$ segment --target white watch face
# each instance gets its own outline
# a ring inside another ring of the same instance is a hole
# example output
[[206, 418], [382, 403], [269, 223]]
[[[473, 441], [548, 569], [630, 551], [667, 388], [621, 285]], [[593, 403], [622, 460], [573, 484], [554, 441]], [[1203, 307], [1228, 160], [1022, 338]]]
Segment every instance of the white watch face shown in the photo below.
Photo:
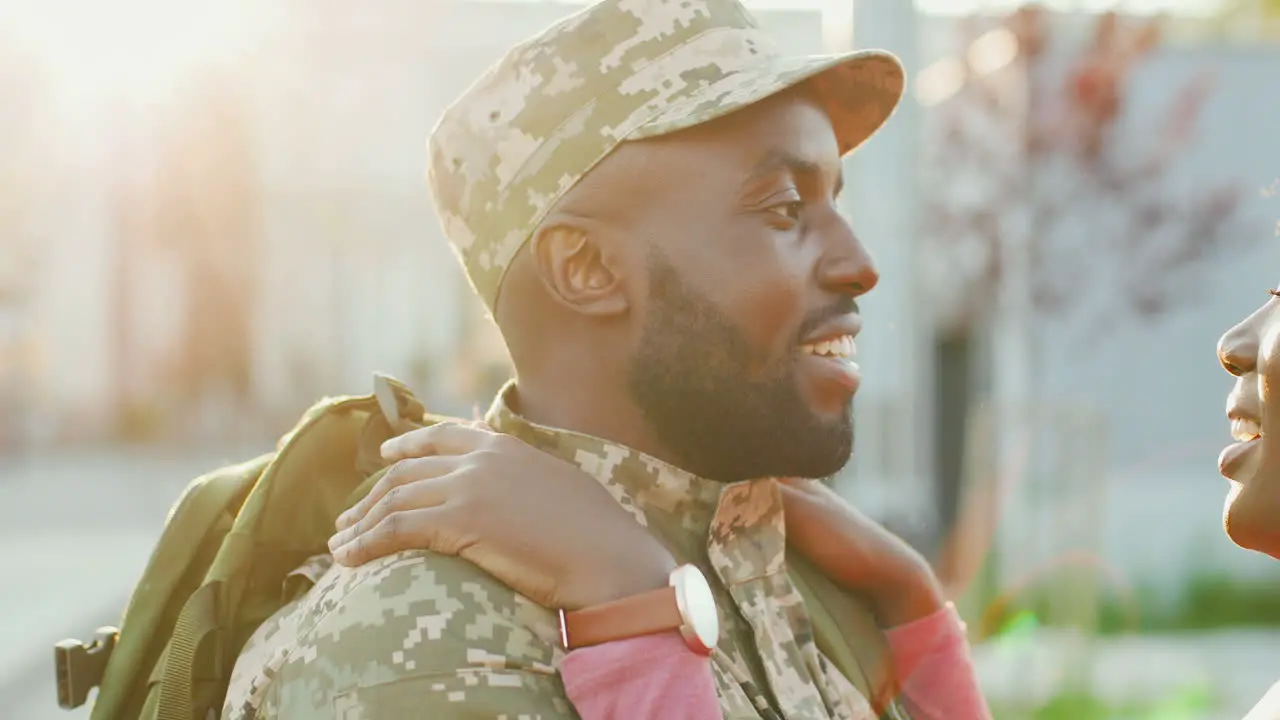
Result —
[[680, 612], [685, 622], [697, 637], [700, 643], [709, 650], [716, 647], [719, 635], [719, 623], [718, 610], [710, 587], [702, 573], [694, 565], [686, 565], [676, 570], [672, 577], [672, 583], [675, 587]]

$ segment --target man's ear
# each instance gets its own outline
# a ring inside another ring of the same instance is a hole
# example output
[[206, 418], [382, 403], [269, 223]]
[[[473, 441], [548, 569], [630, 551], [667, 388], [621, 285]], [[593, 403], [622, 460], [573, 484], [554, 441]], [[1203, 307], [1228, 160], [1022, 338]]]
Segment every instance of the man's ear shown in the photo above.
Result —
[[563, 305], [586, 315], [603, 316], [625, 312], [629, 305], [619, 256], [604, 241], [604, 232], [587, 219], [551, 217], [538, 228], [530, 242], [533, 258], [539, 278], [550, 295]]

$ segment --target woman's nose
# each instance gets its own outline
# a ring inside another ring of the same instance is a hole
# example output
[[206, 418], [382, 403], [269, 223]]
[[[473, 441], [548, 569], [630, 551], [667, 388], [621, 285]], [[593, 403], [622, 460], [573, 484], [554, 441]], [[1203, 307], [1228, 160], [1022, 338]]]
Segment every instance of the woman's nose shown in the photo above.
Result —
[[1257, 334], [1252, 327], [1250, 322], [1247, 320], [1238, 324], [1226, 332], [1220, 339], [1218, 345], [1218, 357], [1224, 369], [1231, 374], [1238, 377], [1256, 369], [1258, 350], [1258, 343]]

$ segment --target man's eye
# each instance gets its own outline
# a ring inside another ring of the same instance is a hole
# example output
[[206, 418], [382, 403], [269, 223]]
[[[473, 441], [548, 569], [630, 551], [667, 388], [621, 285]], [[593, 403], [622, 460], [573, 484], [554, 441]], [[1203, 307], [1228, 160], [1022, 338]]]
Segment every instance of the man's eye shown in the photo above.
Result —
[[766, 211], [786, 218], [797, 223], [800, 219], [804, 204], [802, 201], [792, 201], [775, 205], [766, 209]]

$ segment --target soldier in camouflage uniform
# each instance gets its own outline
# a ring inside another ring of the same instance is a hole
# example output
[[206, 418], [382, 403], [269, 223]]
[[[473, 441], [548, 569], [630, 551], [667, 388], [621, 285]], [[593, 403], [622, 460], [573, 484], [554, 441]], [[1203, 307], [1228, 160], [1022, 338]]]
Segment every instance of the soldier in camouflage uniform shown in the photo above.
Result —
[[[448, 109], [430, 138], [430, 180], [443, 226], [475, 288], [501, 326], [521, 378], [497, 397], [485, 420], [494, 428], [581, 468], [599, 481], [633, 518], [659, 538], [679, 563], [696, 563], [710, 582], [721, 611], [721, 640], [712, 662], [724, 718], [873, 718], [868, 700], [818, 651], [806, 609], [786, 569], [783, 509], [775, 476], [823, 477], [846, 463], [853, 443], [848, 401], [857, 385], [856, 365], [801, 354], [802, 341], [821, 328], [856, 321], [854, 297], [874, 286], [877, 273], [832, 201], [839, 191], [840, 160], [885, 122], [903, 93], [903, 70], [890, 54], [871, 50], [831, 57], [783, 58], [737, 0], [604, 0], [517, 46]], [[411, 550], [348, 569], [319, 558], [307, 567], [317, 586], [259, 628], [237, 661], [223, 718], [575, 718], [556, 671], [562, 656], [557, 616], [463, 559]], [[707, 198], [740, 197], [729, 211]], [[724, 177], [736, 173], [741, 187], [726, 193]], [[719, 158], [754, 158], [740, 168]], [[662, 192], [682, 191], [687, 207]], [[850, 347], [820, 348], [839, 357]]]

